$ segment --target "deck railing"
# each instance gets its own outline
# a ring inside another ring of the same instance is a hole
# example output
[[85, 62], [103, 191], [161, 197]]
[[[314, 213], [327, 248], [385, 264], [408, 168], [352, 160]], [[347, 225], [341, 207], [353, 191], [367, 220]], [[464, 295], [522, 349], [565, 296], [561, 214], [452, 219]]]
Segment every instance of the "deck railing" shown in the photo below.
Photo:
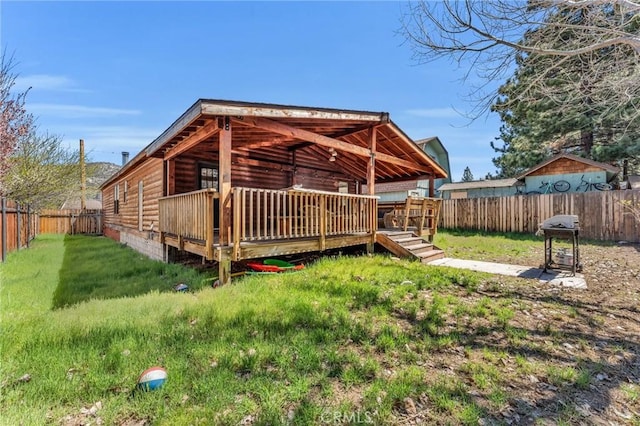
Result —
[[[240, 243], [290, 239], [318, 238], [322, 248], [326, 238], [339, 235], [374, 234], [377, 228], [377, 197], [369, 196], [306, 190], [273, 190], [239, 187], [232, 189], [231, 207], [232, 241], [235, 257], [239, 253]], [[209, 189], [159, 198], [159, 210], [160, 232], [177, 238], [181, 247], [183, 240], [195, 241], [205, 245], [208, 257], [212, 254], [214, 239], [214, 216], [219, 214], [214, 208], [214, 199], [219, 197], [219, 192]]]
[[159, 226], [161, 232], [176, 235], [179, 239], [186, 238], [205, 242], [207, 247], [212, 247], [214, 240], [214, 217], [219, 213], [214, 210], [214, 199], [219, 197], [219, 193], [211, 188], [202, 190], [159, 198]]
[[383, 218], [385, 228], [402, 228], [405, 232], [410, 227], [415, 227], [415, 232], [422, 236], [428, 236], [431, 241], [436, 233], [442, 203], [442, 199], [423, 197], [413, 197], [409, 196], [404, 202], [388, 203], [381, 208], [386, 211]]
[[245, 242], [296, 238], [320, 237], [344, 234], [373, 233], [376, 228], [377, 197], [297, 189], [287, 190], [276, 190], [236, 187], [233, 192], [234, 241]]

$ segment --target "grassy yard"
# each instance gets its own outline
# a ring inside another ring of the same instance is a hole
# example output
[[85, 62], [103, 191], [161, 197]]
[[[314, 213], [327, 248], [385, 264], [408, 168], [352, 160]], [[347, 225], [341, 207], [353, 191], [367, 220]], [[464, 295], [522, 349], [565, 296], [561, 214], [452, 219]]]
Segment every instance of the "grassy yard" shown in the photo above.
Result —
[[[633, 410], [640, 402], [640, 384], [618, 380], [612, 367], [631, 360], [639, 351], [631, 339], [621, 337], [616, 345], [598, 346], [581, 327], [588, 327], [593, 338], [610, 320], [576, 303], [565, 303], [556, 296], [522, 297], [520, 289], [531, 286], [528, 282], [398, 260], [388, 256], [323, 258], [296, 274], [246, 276], [216, 290], [206, 285], [206, 276], [184, 267], [153, 262], [105, 238], [41, 235], [30, 249], [11, 254], [0, 268], [1, 347], [0, 364], [0, 417], [2, 424], [83, 424], [100, 422], [119, 425], [266, 424], [444, 424], [513, 423], [519, 421], [566, 424], [585, 419], [582, 396], [605, 374], [610, 398], [617, 397], [629, 424], [640, 424]], [[152, 365], [163, 365], [170, 376], [165, 386], [154, 392], [132, 392], [139, 374]], [[484, 238], [480, 250], [531, 250], [531, 242], [514, 240]], [[543, 385], [537, 400], [527, 391], [535, 382]], [[190, 285], [187, 294], [172, 291], [178, 282]], [[445, 233], [439, 235], [441, 245], [460, 236]], [[567, 318], [581, 326], [567, 331]], [[545, 319], [528, 317], [538, 309]], [[567, 356], [567, 344], [574, 353]]]

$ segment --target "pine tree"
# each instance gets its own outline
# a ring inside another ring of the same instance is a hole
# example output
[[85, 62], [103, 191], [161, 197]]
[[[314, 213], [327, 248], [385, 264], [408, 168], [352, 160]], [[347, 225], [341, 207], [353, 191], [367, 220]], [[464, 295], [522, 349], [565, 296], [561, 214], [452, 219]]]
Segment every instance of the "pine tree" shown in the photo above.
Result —
[[[557, 65], [558, 58], [533, 54], [522, 54], [517, 57], [515, 74], [499, 88], [499, 95], [491, 109], [498, 113], [503, 123], [500, 132], [501, 147], [497, 142], [491, 143], [492, 148], [500, 155], [492, 160], [498, 169], [498, 177], [513, 177], [552, 155], [563, 152], [571, 152], [594, 160], [612, 163], [628, 159], [633, 169], [640, 167], [640, 119], [637, 115], [638, 98], [631, 96], [624, 102], [613, 102], [607, 95], [607, 86], [639, 77], [637, 69], [615, 68], [619, 58], [635, 54], [624, 47], [609, 46], [585, 54], [562, 59], [561, 67]], [[540, 43], [549, 38], [546, 33], [550, 27], [544, 27], [528, 33], [525, 38], [528, 44]], [[556, 37], [558, 43], [569, 45], [577, 43], [578, 36], [569, 28]], [[565, 10], [561, 19], [579, 23], [585, 19], [582, 8], [576, 11]], [[606, 6], [598, 6], [603, 19], [617, 19], [616, 11]], [[565, 14], [576, 14], [569, 19]]]
[[474, 180], [473, 174], [472, 173], [469, 167], [468, 166], [463, 170], [462, 182], [469, 182]]

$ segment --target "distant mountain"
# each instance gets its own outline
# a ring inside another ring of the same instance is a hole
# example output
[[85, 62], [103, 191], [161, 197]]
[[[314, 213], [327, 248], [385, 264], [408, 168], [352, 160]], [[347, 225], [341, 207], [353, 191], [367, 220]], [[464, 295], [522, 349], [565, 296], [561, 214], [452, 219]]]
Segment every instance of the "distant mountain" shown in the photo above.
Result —
[[[102, 201], [101, 192], [99, 188], [101, 184], [121, 169], [121, 166], [107, 162], [91, 162], [86, 164], [86, 199], [87, 205], [91, 204], [91, 208], [99, 208], [100, 204], [94, 205], [91, 200]], [[62, 208], [79, 208], [81, 196], [79, 189], [70, 195], [64, 204]]]
[[[102, 195], [99, 188], [101, 184], [121, 169], [121, 166], [107, 162], [90, 162], [86, 164], [86, 181], [85, 204], [87, 209], [98, 209], [102, 208]], [[82, 196], [79, 183], [78, 187], [69, 194], [60, 208], [65, 209], [80, 209]]]
[[121, 166], [113, 163], [105, 162], [93, 162], [86, 164], [86, 181], [87, 189], [91, 188], [97, 190], [99, 186], [114, 174], [121, 169]]

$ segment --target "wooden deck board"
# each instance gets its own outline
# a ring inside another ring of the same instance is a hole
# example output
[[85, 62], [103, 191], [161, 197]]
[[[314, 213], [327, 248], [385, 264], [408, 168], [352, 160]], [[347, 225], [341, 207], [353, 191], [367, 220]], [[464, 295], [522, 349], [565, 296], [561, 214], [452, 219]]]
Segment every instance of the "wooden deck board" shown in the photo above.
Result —
[[[246, 242], [241, 243], [239, 253], [239, 260], [244, 260], [274, 256], [280, 256], [308, 252], [322, 251], [332, 249], [366, 244], [371, 241], [371, 235], [366, 233], [334, 236], [326, 236], [323, 242], [318, 238], [301, 238], [281, 240], [258, 241]], [[190, 240], [183, 238], [181, 242], [178, 237], [170, 235], [164, 235], [164, 244], [205, 257], [207, 252], [205, 242], [201, 240]], [[213, 246], [213, 260], [217, 261], [232, 258], [233, 247], [221, 245], [217, 242]]]

